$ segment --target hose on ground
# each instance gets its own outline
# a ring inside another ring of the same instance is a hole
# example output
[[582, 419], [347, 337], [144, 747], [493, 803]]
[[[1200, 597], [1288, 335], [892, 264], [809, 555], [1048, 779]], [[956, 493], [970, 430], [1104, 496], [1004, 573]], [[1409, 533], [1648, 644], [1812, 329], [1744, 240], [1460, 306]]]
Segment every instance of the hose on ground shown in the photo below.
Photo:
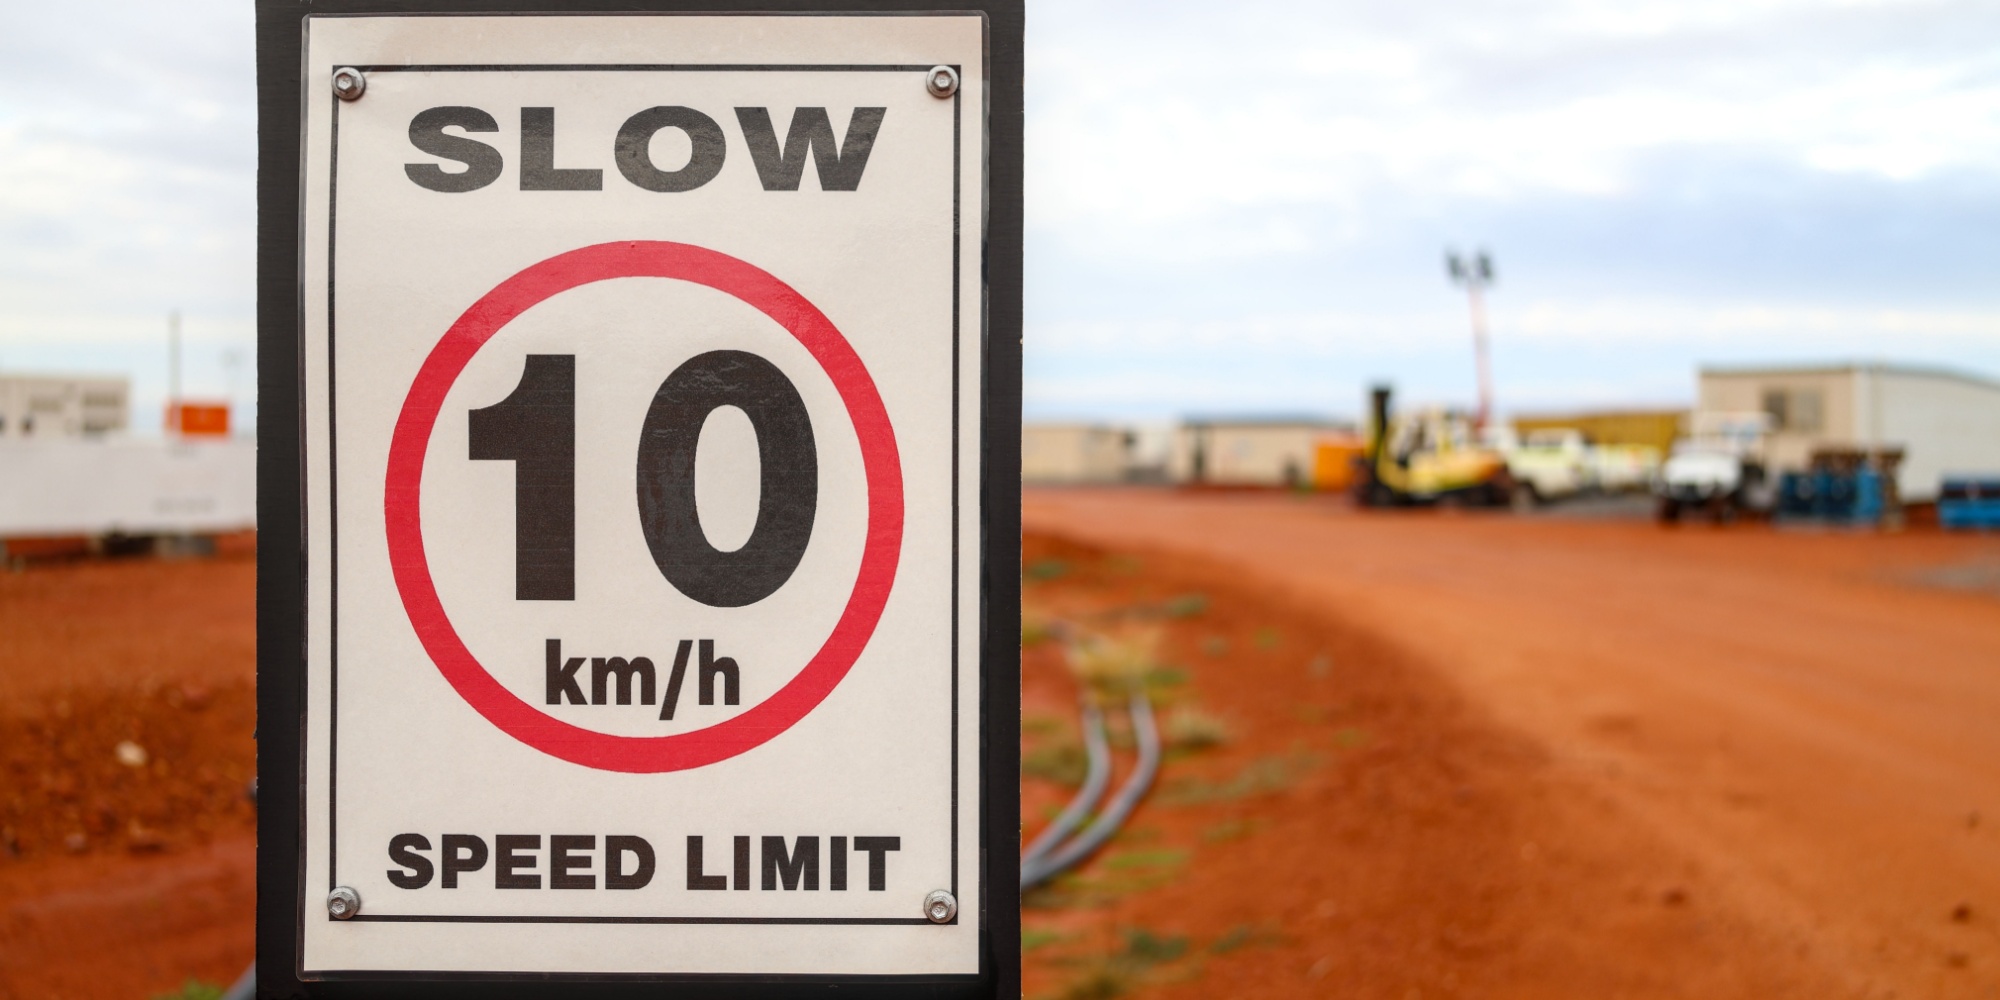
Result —
[[255, 966], [254, 961], [250, 966], [228, 990], [221, 994], [220, 1000], [254, 1000], [255, 994]]
[[1022, 858], [1021, 889], [1026, 890], [1040, 884], [1081, 862], [1113, 837], [1149, 789], [1159, 767], [1161, 750], [1157, 726], [1150, 702], [1143, 692], [1137, 692], [1130, 699], [1129, 708], [1139, 758], [1136, 768], [1088, 828], [1058, 848]]
[[1087, 773], [1082, 787], [1061, 812], [1029, 845], [1022, 858], [1023, 868], [1044, 856], [1072, 834], [1087, 820], [1108, 787], [1110, 775], [1110, 754], [1103, 716], [1096, 705], [1086, 700], [1082, 708], [1083, 725], [1087, 757]]

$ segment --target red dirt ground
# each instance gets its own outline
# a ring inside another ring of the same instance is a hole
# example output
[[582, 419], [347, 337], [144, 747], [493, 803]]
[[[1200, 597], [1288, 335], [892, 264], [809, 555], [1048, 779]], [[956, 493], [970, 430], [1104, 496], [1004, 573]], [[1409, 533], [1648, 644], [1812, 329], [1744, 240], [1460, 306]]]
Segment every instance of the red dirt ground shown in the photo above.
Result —
[[[1082, 869], [1029, 896], [1024, 966], [1029, 996], [1067, 1000], [1113, 997], [2000, 997], [2000, 540], [1927, 535], [1841, 535], [1433, 514], [1364, 516], [1317, 499], [1045, 491], [1029, 495], [1025, 598], [1037, 630], [1054, 618], [1098, 629], [1158, 628], [1161, 643], [1152, 685], [1174, 744], [1156, 790], [1118, 838]], [[253, 562], [242, 551], [209, 560], [50, 563], [0, 575], [0, 1000], [161, 995], [191, 978], [227, 984], [250, 959], [254, 826], [242, 789], [252, 769]], [[1076, 769], [1076, 683], [1060, 642], [1037, 634], [1023, 655], [1028, 834], [1065, 799]], [[143, 766], [118, 761], [121, 740], [146, 749]]]
[[[1105, 966], [1169, 995], [2000, 997], [2000, 547], [2000, 539], [1913, 532], [1897, 535], [1696, 528], [1430, 512], [1364, 515], [1321, 499], [1047, 490], [1026, 499], [1030, 535], [1086, 539], [1096, 552], [1138, 555], [1147, 573], [1209, 590], [1216, 618], [1170, 640], [1168, 660], [1192, 664], [1195, 696], [1233, 722], [1240, 739], [1183, 769], [1304, 748], [1326, 760], [1281, 791], [1237, 806], [1255, 833], [1220, 848], [1199, 842], [1200, 824], [1158, 796], [1140, 812], [1134, 836], [1189, 853], [1172, 879], [1089, 906], [1029, 914], [1028, 926], [1077, 935], [1069, 955], [1028, 952], [1031, 990], [1076, 997], [1106, 995]], [[1304, 644], [1204, 661], [1186, 645], [1203, 628], [1239, 647], [1254, 626], [1310, 637]], [[1112, 581], [1066, 577], [1027, 589], [1031, 605], [1128, 599]], [[1053, 659], [1030, 655], [1028, 704], [1052, 712], [1071, 696]], [[1266, 945], [1201, 954], [1240, 922]], [[1324, 679], [1301, 665], [1323, 643], [1335, 650]], [[1186, 957], [1147, 964], [1134, 955], [1174, 953], [1161, 939], [1186, 938]], [[1120, 844], [1083, 877], [1115, 871]], [[1368, 737], [1339, 751], [1339, 726]]]
[[[1637, 824], [1559, 773], [1533, 741], [1503, 732], [1432, 674], [1389, 645], [1324, 617], [1212, 564], [1137, 548], [1112, 552], [1030, 534], [1025, 564], [1069, 567], [1060, 578], [1027, 587], [1027, 604], [1039, 613], [1074, 619], [1115, 607], [1158, 606], [1177, 594], [1202, 594], [1208, 609], [1169, 624], [1161, 659], [1189, 678], [1177, 698], [1223, 720], [1231, 736], [1221, 746], [1169, 760], [1157, 791], [1124, 834], [1077, 876], [1028, 898], [1027, 995], [1091, 998], [1128, 990], [1157, 996], [1822, 997], [1838, 992], [1784, 942], [1718, 904], [1711, 881]], [[1077, 687], [1055, 642], [1032, 645], [1025, 656], [1024, 711], [1031, 732], [1072, 716]], [[1023, 793], [1031, 833], [1064, 796], [1051, 782], [1029, 781]]]
[[[254, 553], [239, 543], [215, 558], [180, 561], [141, 559], [36, 564], [0, 574], [0, 999], [145, 998], [175, 991], [189, 978], [226, 986], [251, 961], [254, 900], [254, 810], [245, 792], [254, 773]], [[142, 764], [120, 762], [117, 748], [126, 741], [145, 751]]]

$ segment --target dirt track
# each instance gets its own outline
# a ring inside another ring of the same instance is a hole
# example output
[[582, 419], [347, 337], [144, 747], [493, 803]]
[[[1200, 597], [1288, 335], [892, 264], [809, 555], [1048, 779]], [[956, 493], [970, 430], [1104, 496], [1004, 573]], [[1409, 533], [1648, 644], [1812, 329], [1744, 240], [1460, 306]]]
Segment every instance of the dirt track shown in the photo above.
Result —
[[[2000, 592], [2000, 541], [1923, 533], [1883, 536], [1689, 528], [1427, 512], [1363, 515], [1324, 500], [1242, 495], [1045, 491], [1026, 498], [1027, 527], [1119, 551], [1164, 551], [1194, 557], [1327, 623], [1379, 639], [1463, 697], [1480, 738], [1524, 741], [1531, 759], [1510, 770], [1513, 791], [1543, 790], [1518, 802], [1520, 824], [1554, 828], [1518, 852], [1550, 861], [1531, 887], [1445, 905], [1487, 921], [1488, 940], [1570, 957], [1537, 983], [1518, 965], [1475, 995], [1808, 996], [2000, 997]], [[1630, 898], [1679, 904], [1714, 934], [1677, 938], [1632, 933]], [[1260, 986], [1256, 992], [1319, 995], [1290, 956], [1296, 991]]]
[[[245, 792], [254, 770], [254, 542], [239, 537], [214, 558], [182, 561], [139, 559], [46, 564], [0, 573], [0, 1000], [142, 999], [177, 991], [189, 978], [227, 986], [251, 960], [254, 901], [254, 814]], [[119, 759], [119, 745], [128, 742], [141, 752]]]
[[[1030, 997], [1644, 997], [2000, 997], [2000, 538], [1818, 535], [1420, 512], [1366, 517], [1319, 498], [1044, 491], [1026, 498], [1025, 603], [1036, 617], [1094, 623], [1140, 621], [1159, 631], [1158, 697], [1174, 747], [1155, 791], [1117, 840], [1078, 872], [1028, 897], [1024, 967]], [[208, 561], [56, 564], [0, 577], [0, 998], [153, 997], [191, 978], [226, 984], [250, 957], [252, 820], [239, 792], [250, 767], [252, 562], [243, 551]], [[1030, 836], [1074, 784], [1076, 684], [1058, 642], [1044, 637], [1024, 649], [1024, 809]], [[148, 748], [140, 767], [117, 759], [122, 739]]]

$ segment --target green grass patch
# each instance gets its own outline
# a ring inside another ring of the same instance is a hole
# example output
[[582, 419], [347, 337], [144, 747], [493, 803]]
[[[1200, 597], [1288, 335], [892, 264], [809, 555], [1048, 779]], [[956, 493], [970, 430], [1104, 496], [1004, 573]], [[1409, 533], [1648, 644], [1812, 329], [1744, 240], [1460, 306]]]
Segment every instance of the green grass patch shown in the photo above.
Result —
[[1105, 567], [1108, 571], [1120, 575], [1134, 575], [1142, 571], [1144, 567], [1143, 561], [1137, 557], [1125, 554], [1113, 554], [1105, 560]]
[[1275, 793], [1290, 787], [1302, 775], [1318, 764], [1317, 758], [1309, 754], [1296, 754], [1289, 756], [1267, 756], [1252, 762], [1232, 777], [1219, 781], [1190, 777], [1180, 779], [1161, 789], [1159, 801], [1167, 805], [1193, 805], [1233, 800]]
[[1259, 650], [1273, 650], [1281, 643], [1281, 635], [1277, 629], [1269, 627], [1263, 627], [1256, 630], [1253, 636], [1253, 642]]
[[1357, 727], [1345, 727], [1336, 731], [1333, 735], [1334, 744], [1341, 749], [1348, 750], [1360, 748], [1368, 742], [1368, 736], [1365, 731]]
[[179, 990], [171, 993], [155, 995], [154, 1000], [220, 1000], [223, 994], [223, 987], [192, 979], [186, 981]]
[[1211, 657], [1219, 658], [1227, 654], [1230, 647], [1227, 637], [1216, 635], [1212, 635], [1204, 638], [1201, 643], [1201, 649], [1203, 653]]
[[1200, 616], [1209, 609], [1210, 601], [1206, 595], [1199, 593], [1189, 593], [1170, 598], [1160, 606], [1160, 612], [1168, 618], [1179, 619], [1188, 619]]
[[1156, 978], [1156, 970], [1185, 958], [1190, 952], [1189, 940], [1185, 936], [1158, 934], [1140, 927], [1125, 930], [1123, 943], [1116, 951], [1086, 961], [1079, 976], [1066, 985], [1056, 996], [1062, 1000], [1112, 1000], [1144, 986]]
[[1100, 864], [1088, 875], [1072, 870], [1026, 892], [1022, 901], [1023, 910], [1047, 911], [1096, 908], [1112, 904], [1122, 897], [1172, 884], [1182, 873], [1178, 867], [1141, 867], [1116, 869]]
[[1187, 851], [1170, 849], [1127, 851], [1108, 857], [1104, 864], [1109, 870], [1155, 869], [1180, 867], [1185, 864], [1189, 856]]
[[1164, 744], [1169, 751], [1184, 754], [1210, 749], [1227, 743], [1231, 735], [1229, 728], [1221, 718], [1190, 705], [1183, 705], [1173, 709], [1166, 717], [1162, 730]]
[[1066, 937], [1059, 932], [1043, 928], [1024, 927], [1022, 933], [1022, 949], [1024, 953], [1062, 942]]
[[1244, 838], [1258, 831], [1266, 825], [1263, 821], [1238, 817], [1226, 820], [1210, 827], [1203, 831], [1202, 838], [1205, 843], [1224, 843]]
[[1062, 578], [1071, 572], [1071, 566], [1067, 561], [1053, 558], [1045, 558], [1033, 562], [1024, 567], [1023, 576], [1028, 582], [1048, 582]]
[[1021, 768], [1024, 776], [1047, 780], [1069, 787], [1080, 787], [1088, 771], [1088, 757], [1083, 747], [1076, 743], [1062, 742], [1036, 748], [1023, 754]]
[[1024, 715], [1022, 722], [1022, 730], [1025, 735], [1040, 737], [1053, 736], [1064, 732], [1068, 727], [1067, 721], [1061, 716], [1043, 713]]
[[1224, 955], [1248, 946], [1266, 946], [1278, 944], [1282, 939], [1275, 932], [1246, 925], [1240, 924], [1233, 927], [1210, 944], [1207, 949], [1211, 954]]
[[1053, 631], [1046, 622], [1030, 617], [1024, 616], [1021, 625], [1021, 644], [1024, 649], [1036, 646], [1053, 638]]
[[1113, 1000], [1129, 991], [1134, 984], [1131, 977], [1114, 968], [1108, 962], [1093, 966], [1081, 977], [1067, 985], [1056, 995], [1057, 1000]]
[[1124, 956], [1136, 962], [1153, 965], [1174, 961], [1187, 954], [1189, 942], [1185, 936], [1168, 936], [1155, 934], [1142, 928], [1127, 929]]
[[1214, 954], [1227, 954], [1240, 948], [1249, 943], [1253, 932], [1249, 925], [1237, 925], [1209, 945], [1209, 951]]

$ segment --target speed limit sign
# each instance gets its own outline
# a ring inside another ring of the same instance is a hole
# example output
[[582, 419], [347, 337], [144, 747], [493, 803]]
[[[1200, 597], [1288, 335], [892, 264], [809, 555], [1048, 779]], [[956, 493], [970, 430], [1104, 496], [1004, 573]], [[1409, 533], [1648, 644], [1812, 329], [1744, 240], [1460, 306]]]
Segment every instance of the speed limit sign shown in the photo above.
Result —
[[668, 980], [700, 995], [758, 995], [841, 983], [951, 997], [1017, 992], [1019, 6], [912, 12], [857, 9], [766, 11], [411, 10], [267, 1], [259, 12], [264, 147], [260, 445], [260, 994], [329, 996], [408, 981], [515, 981], [511, 994], [617, 993]]

